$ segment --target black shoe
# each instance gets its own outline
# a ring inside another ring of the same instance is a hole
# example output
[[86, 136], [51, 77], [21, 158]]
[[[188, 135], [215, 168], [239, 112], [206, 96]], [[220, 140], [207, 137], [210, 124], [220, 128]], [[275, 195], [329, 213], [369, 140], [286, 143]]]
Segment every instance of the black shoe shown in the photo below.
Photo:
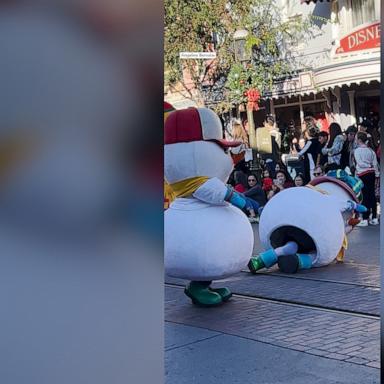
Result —
[[292, 274], [297, 272], [299, 268], [299, 259], [298, 257], [295, 253], [294, 255], [282, 256], [278, 257], [278, 266], [281, 272], [286, 273]]

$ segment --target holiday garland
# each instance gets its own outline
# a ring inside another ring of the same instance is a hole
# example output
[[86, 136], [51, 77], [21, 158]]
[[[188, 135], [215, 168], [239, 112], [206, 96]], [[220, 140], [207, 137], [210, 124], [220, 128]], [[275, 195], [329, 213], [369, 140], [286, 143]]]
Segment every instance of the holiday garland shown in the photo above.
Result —
[[248, 108], [258, 110], [259, 101], [263, 92], [267, 86], [267, 82], [264, 71], [258, 70], [261, 69], [250, 64], [245, 66], [238, 64], [232, 65], [232, 67], [228, 75], [226, 86], [228, 93], [227, 95], [232, 104], [239, 105], [247, 103]]

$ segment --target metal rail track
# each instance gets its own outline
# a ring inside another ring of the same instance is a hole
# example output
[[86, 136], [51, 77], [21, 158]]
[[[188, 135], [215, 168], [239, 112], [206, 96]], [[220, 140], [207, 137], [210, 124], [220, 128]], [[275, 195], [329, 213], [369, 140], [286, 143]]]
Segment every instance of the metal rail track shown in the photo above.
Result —
[[[312, 281], [323, 282], [339, 284], [345, 285], [356, 286], [371, 288], [380, 288], [380, 286], [376, 284], [368, 284], [352, 282], [339, 280], [326, 279], [322, 278], [317, 278], [302, 276], [283, 274], [276, 272], [266, 272], [258, 271], [257, 274], [265, 276], [268, 276], [284, 278], [299, 280], [308, 280]], [[242, 270], [241, 273], [250, 273], [249, 270]]]
[[[343, 309], [339, 309], [331, 308], [325, 306], [299, 302], [291, 301], [293, 300], [280, 299], [268, 298], [260, 296], [240, 294], [234, 293], [233, 296], [235, 298], [241, 298], [254, 301], [261, 302], [265, 302], [293, 307], [304, 308], [326, 312], [334, 313], [343, 314], [356, 317], [361, 317], [365, 318], [370, 319], [380, 320], [380, 316], [357, 311], [352, 311]], [[166, 287], [178, 289], [184, 289], [184, 285], [180, 284], [172, 283], [165, 283]]]

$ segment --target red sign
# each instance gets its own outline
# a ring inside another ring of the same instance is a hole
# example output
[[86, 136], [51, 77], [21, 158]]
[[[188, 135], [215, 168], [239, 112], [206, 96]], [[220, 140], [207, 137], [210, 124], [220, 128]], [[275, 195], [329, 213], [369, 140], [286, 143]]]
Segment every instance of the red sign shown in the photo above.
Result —
[[368, 25], [355, 31], [344, 37], [340, 41], [340, 46], [336, 49], [336, 54], [339, 54], [357, 51], [378, 48], [380, 48], [380, 22], [376, 22], [372, 24]]

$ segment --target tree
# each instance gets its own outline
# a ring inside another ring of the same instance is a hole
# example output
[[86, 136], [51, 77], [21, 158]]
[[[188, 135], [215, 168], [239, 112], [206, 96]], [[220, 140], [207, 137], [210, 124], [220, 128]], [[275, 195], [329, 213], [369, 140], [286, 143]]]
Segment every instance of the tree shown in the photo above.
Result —
[[[292, 52], [291, 48], [314, 32], [315, 26], [312, 19], [292, 18], [285, 21], [275, 1], [263, 0], [165, 0], [165, 56], [165, 85], [174, 91], [180, 83], [192, 98], [197, 96], [192, 93], [193, 85], [207, 105], [214, 107], [219, 112], [223, 112], [246, 101], [246, 92], [250, 89], [257, 89], [263, 96], [269, 93], [276, 81], [295, 75], [297, 69], [302, 65]], [[249, 31], [245, 46], [250, 58], [247, 65], [236, 63], [233, 45], [233, 33], [240, 28]], [[179, 58], [179, 53], [185, 51], [213, 51], [217, 52], [217, 59], [208, 61], [198, 60], [184, 60]], [[185, 80], [186, 74], [190, 77], [190, 84]]]

